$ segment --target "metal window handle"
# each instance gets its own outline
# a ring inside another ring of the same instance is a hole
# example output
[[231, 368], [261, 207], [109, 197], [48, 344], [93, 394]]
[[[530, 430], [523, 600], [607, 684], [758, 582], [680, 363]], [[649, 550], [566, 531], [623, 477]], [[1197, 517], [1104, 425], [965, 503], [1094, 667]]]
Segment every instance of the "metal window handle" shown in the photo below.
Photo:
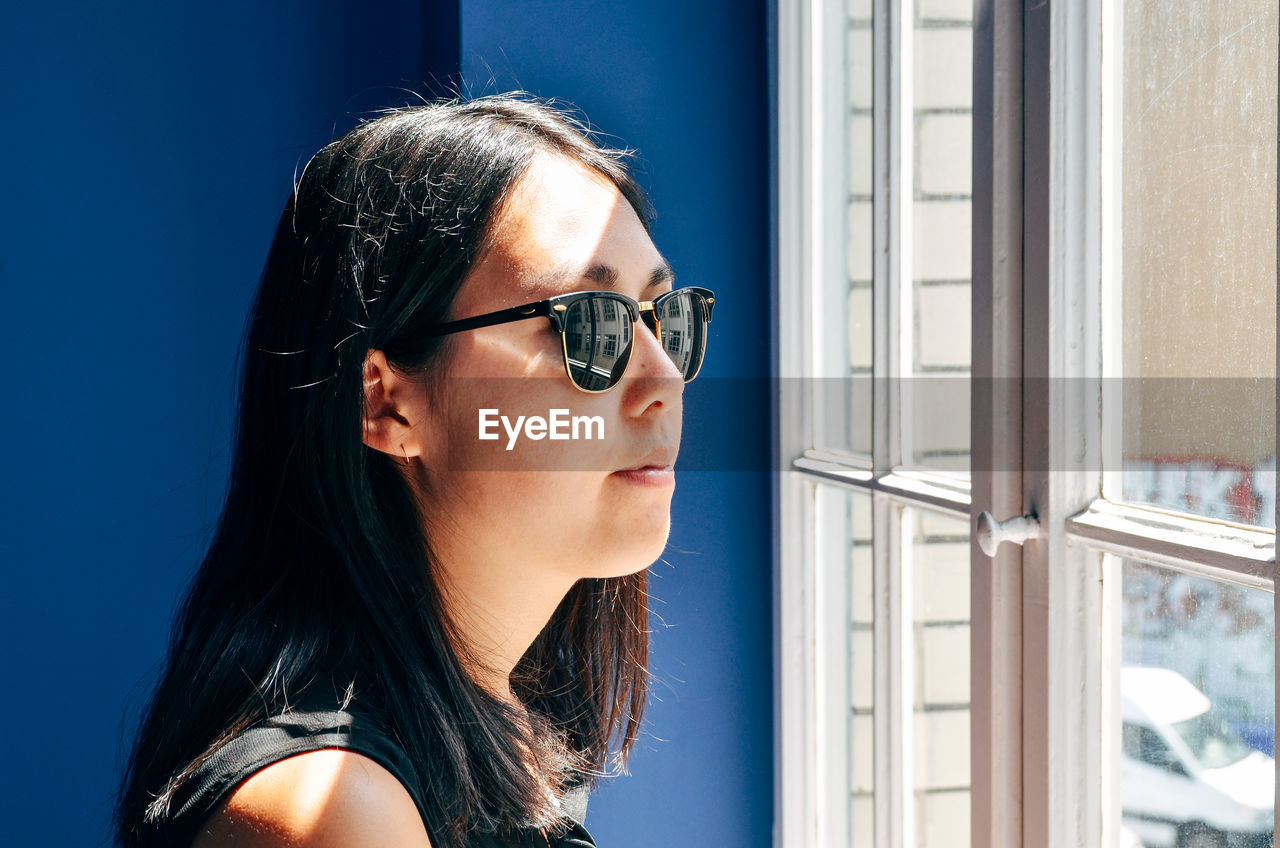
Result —
[[1000, 544], [1006, 541], [1021, 545], [1027, 540], [1041, 537], [1042, 533], [1037, 518], [1033, 515], [1018, 516], [1001, 522], [996, 520], [989, 511], [982, 511], [977, 520], [976, 533], [979, 545], [987, 557], [994, 557]]

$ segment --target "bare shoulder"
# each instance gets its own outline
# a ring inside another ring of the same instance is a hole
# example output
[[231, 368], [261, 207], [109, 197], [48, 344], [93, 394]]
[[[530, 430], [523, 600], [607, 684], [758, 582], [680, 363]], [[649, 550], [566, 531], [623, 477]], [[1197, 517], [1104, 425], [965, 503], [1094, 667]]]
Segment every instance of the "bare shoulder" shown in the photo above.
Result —
[[244, 781], [218, 808], [202, 829], [192, 848], [364, 848], [430, 848], [431, 844], [413, 799], [395, 776], [371, 759], [349, 750], [325, 749], [296, 755], [272, 764]]

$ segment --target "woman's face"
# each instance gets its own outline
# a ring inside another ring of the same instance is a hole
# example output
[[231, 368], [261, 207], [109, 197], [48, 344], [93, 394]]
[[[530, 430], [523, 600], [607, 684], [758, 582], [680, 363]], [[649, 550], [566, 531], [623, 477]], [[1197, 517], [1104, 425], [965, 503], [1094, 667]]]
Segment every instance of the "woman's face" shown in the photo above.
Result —
[[[567, 580], [628, 574], [654, 563], [666, 544], [681, 426], [683, 379], [644, 323], [635, 324], [633, 350], [623, 379], [607, 393], [589, 394], [576, 389], [565, 372], [561, 339], [544, 316], [454, 334], [439, 389], [421, 396], [427, 407], [417, 424], [420, 463], [414, 465], [432, 547], [444, 561], [462, 559], [554, 571]], [[464, 318], [522, 305], [572, 291], [611, 289], [645, 302], [671, 289], [671, 272], [628, 202], [608, 179], [557, 155], [539, 155], [498, 214], [490, 248], [473, 267], [456, 298], [451, 318]], [[572, 418], [598, 418], [601, 422], [577, 428], [578, 439], [552, 439], [519, 425], [521, 418], [564, 419], [563, 434], [573, 435]]]

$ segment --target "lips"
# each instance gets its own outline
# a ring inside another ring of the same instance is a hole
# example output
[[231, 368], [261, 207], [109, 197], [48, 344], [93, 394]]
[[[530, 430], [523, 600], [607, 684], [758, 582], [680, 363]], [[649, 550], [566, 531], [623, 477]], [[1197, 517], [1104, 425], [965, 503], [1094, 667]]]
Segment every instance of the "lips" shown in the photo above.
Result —
[[637, 460], [634, 464], [619, 469], [614, 473], [631, 472], [651, 472], [667, 470], [671, 469], [676, 459], [677, 449], [672, 447], [661, 447], [650, 452]]

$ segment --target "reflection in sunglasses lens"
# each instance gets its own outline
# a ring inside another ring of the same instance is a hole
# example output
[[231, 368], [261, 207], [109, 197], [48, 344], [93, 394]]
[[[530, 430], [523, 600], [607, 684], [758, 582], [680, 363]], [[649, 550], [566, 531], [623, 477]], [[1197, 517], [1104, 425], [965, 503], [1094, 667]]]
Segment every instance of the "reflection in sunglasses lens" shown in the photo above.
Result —
[[566, 312], [565, 333], [565, 351], [570, 375], [577, 386], [588, 391], [601, 391], [614, 385], [621, 377], [630, 356], [633, 328], [630, 314], [620, 302], [611, 298], [592, 297], [575, 301]]
[[705, 347], [705, 332], [706, 328], [701, 305], [693, 292], [683, 292], [662, 303], [657, 310], [657, 317], [661, 330], [660, 338], [665, 351], [686, 380], [697, 373]]

